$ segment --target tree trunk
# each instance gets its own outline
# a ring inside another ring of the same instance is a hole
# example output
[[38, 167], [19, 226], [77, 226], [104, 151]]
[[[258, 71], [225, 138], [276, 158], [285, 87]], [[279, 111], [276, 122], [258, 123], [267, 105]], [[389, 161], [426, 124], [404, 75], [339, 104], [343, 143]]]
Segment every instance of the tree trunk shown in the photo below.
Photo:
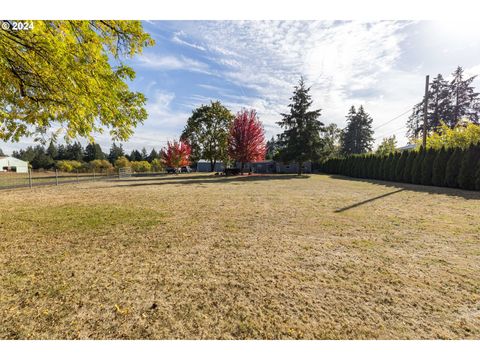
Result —
[[214, 172], [216, 161], [217, 160], [210, 160], [211, 170], [211, 172]]
[[242, 163], [241, 161], [241, 167], [240, 171], [241, 175], [243, 175], [244, 165], [243, 161]]
[[297, 175], [301, 176], [300, 175], [302, 174], [303, 162], [299, 162], [298, 165], [298, 170]]

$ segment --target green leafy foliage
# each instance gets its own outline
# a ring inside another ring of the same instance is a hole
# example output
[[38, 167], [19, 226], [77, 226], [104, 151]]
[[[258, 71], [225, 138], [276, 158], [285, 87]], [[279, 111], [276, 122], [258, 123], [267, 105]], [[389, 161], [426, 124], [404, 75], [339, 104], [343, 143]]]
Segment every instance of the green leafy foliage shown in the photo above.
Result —
[[148, 34], [144, 32], [140, 21], [101, 20], [83, 21], [55, 21], [34, 21], [33, 29], [28, 31], [0, 31], [0, 124], [0, 139], [7, 141], [18, 141], [22, 137], [31, 135], [44, 136], [48, 130], [55, 126], [60, 129], [54, 136], [64, 131], [66, 139], [72, 139], [78, 136], [87, 138], [93, 142], [93, 134], [108, 129], [112, 138], [126, 140], [131, 136], [135, 127], [146, 119], [147, 115], [144, 105], [146, 100], [143, 94], [129, 90], [128, 83], [135, 75], [134, 71], [120, 60], [125, 57], [131, 57], [141, 52], [143, 48], [154, 43]]
[[141, 172], [149, 172], [152, 170], [152, 166], [148, 161], [142, 160], [144, 161], [131, 161], [130, 163], [130, 167], [131, 167], [133, 171], [138, 173]]
[[385, 138], [382, 141], [378, 147], [376, 151], [377, 154], [382, 155], [389, 155], [396, 152], [396, 149], [397, 143], [395, 135], [393, 135], [393, 136]]
[[181, 136], [181, 140], [187, 142], [191, 149], [190, 161], [195, 162], [204, 159], [210, 161], [212, 171], [214, 170], [216, 162], [228, 158], [228, 141], [229, 131], [234, 118], [234, 115], [218, 101], [212, 102], [208, 105], [203, 105], [193, 111], [191, 117], [189, 118]]

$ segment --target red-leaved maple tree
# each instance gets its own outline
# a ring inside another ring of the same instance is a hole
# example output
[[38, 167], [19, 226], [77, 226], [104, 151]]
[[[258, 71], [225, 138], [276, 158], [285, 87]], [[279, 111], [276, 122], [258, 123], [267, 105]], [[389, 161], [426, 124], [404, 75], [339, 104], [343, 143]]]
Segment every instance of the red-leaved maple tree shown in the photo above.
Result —
[[229, 140], [229, 144], [228, 148], [230, 157], [241, 163], [241, 171], [243, 172], [244, 163], [265, 160], [266, 148], [264, 130], [262, 124], [258, 118], [255, 110], [248, 110], [244, 109], [238, 113], [230, 129]]
[[190, 160], [191, 149], [188, 143], [181, 141], [176, 141], [176, 140], [172, 142], [168, 141], [166, 148], [161, 150], [161, 159], [165, 166], [176, 169], [190, 164]]

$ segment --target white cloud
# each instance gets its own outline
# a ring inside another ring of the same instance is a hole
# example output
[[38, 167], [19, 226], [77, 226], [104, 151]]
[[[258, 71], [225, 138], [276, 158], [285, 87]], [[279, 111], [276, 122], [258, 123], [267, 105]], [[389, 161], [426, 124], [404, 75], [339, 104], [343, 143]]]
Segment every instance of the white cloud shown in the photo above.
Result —
[[175, 43], [186, 46], [202, 51], [206, 51], [206, 50], [203, 46], [193, 43], [187, 41], [181, 38], [186, 34], [182, 31], [178, 31], [180, 32], [175, 32], [172, 37], [172, 41]]
[[189, 58], [183, 56], [163, 55], [154, 55], [156, 54], [144, 54], [138, 58], [137, 63], [141, 66], [148, 68], [167, 71], [174, 70], [182, 70], [195, 72], [199, 72], [209, 74], [209, 69], [208, 65], [202, 62]]
[[[244, 106], [257, 108], [259, 114], [271, 130], [275, 129], [274, 124], [280, 117], [279, 113], [285, 111], [294, 86], [301, 75], [305, 76], [307, 83], [312, 86], [314, 106], [322, 108], [322, 120], [327, 123], [334, 122], [342, 125], [346, 111], [353, 104], [365, 103], [367, 111], [371, 111], [375, 121], [374, 126], [386, 118], [395, 116], [394, 109], [405, 109], [405, 102], [401, 101], [396, 105], [398, 93], [388, 92], [384, 94], [370, 90], [381, 88], [386, 79], [395, 78], [396, 84], [389, 84], [398, 87], [404, 87], [413, 76], [400, 77], [394, 66], [401, 55], [401, 43], [405, 36], [402, 30], [408, 23], [391, 21], [370, 23], [354, 22], [291, 21], [223, 21], [221, 22], [204, 22], [187, 25], [184, 29], [189, 38], [199, 38], [217, 63], [224, 66], [218, 75], [243, 88], [253, 91], [257, 96], [231, 101], [235, 111]], [[375, 104], [377, 100], [390, 105], [383, 107]], [[410, 75], [406, 71], [401, 75]]]

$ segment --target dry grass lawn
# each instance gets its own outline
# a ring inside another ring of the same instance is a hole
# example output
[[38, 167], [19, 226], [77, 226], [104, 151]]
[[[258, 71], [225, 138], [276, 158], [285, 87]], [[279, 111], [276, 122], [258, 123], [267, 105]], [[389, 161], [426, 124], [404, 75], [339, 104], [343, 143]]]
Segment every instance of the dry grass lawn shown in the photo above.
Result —
[[218, 338], [227, 339], [328, 338], [339, 339], [480, 338], [480, 194], [473, 192], [335, 178], [323, 175], [222, 178], [209, 175], [194, 174], [153, 178], [139, 178], [28, 189], [0, 191], [0, 338], [43, 339]]

